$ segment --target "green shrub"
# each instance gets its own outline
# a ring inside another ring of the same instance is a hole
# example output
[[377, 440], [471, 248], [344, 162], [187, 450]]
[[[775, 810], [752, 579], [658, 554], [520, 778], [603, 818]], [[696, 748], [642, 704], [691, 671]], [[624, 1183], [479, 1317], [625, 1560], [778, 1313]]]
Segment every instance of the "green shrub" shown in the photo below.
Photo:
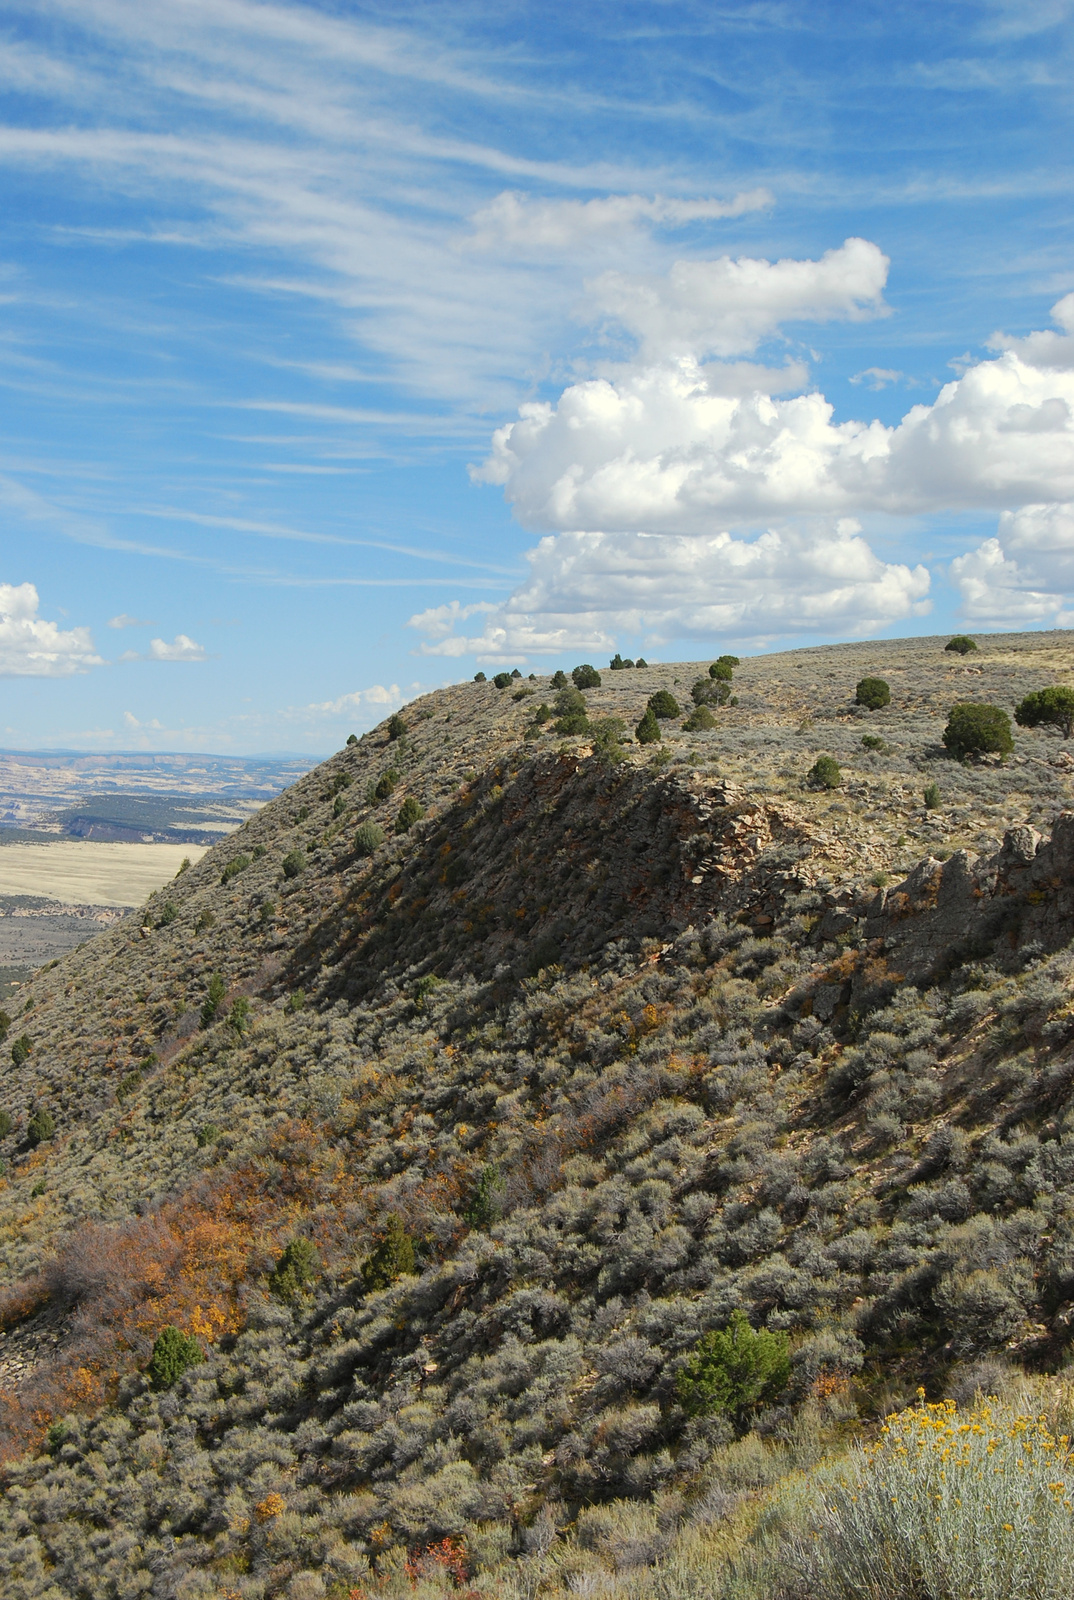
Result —
[[665, 720], [675, 718], [681, 715], [681, 708], [669, 690], [661, 689], [654, 693], [648, 701], [648, 707], [657, 719]]
[[590, 731], [590, 725], [588, 717], [584, 711], [580, 712], [574, 712], [559, 718], [554, 725], [554, 732], [564, 736], [571, 736], [584, 735]]
[[285, 1302], [291, 1303], [308, 1290], [321, 1271], [321, 1263], [319, 1254], [312, 1242], [304, 1237], [297, 1237], [287, 1245], [269, 1278], [270, 1289], [275, 1297]]
[[388, 768], [380, 777], [374, 786], [373, 792], [375, 800], [383, 800], [389, 798], [393, 792], [399, 780], [400, 774], [395, 768]]
[[479, 671], [475, 674], [473, 682], [478, 683], [485, 683], [487, 679], [486, 675], [483, 671]]
[[173, 902], [169, 901], [164, 903], [157, 924], [158, 928], [165, 927], [174, 922], [179, 917], [179, 907]]
[[0, 1043], [5, 1041], [13, 1021], [6, 1010], [0, 1009]]
[[599, 673], [591, 664], [586, 663], [575, 667], [572, 671], [571, 676], [575, 685], [579, 690], [600, 687], [601, 683], [601, 677]]
[[15, 1067], [20, 1067], [28, 1058], [33, 1048], [31, 1039], [27, 1034], [23, 1034], [14, 1043], [11, 1050], [11, 1057]]
[[1028, 694], [1015, 709], [1015, 720], [1020, 726], [1031, 727], [1050, 725], [1061, 729], [1065, 738], [1070, 738], [1074, 727], [1074, 689], [1066, 686], [1053, 686]]
[[215, 1144], [222, 1136], [222, 1131], [219, 1126], [211, 1122], [203, 1124], [196, 1133], [195, 1137], [198, 1148], [204, 1148]]
[[259, 908], [259, 921], [263, 926], [270, 922], [275, 914], [276, 908], [275, 903], [270, 899], [264, 899]]
[[372, 855], [383, 843], [385, 839], [385, 832], [377, 823], [370, 821], [365, 821], [356, 829], [354, 845], [356, 855], [360, 857], [367, 857]]
[[387, 1220], [385, 1236], [362, 1264], [360, 1274], [366, 1292], [373, 1292], [387, 1288], [401, 1276], [414, 1274], [417, 1262], [415, 1242], [405, 1230], [397, 1217], [391, 1215]]
[[288, 879], [293, 879], [302, 873], [306, 866], [306, 857], [300, 849], [294, 848], [283, 857], [281, 864], [284, 877]]
[[840, 786], [842, 781], [842, 775], [840, 767], [833, 757], [825, 754], [818, 757], [808, 775], [808, 780], [814, 787], [832, 790]]
[[251, 1010], [249, 999], [240, 996], [234, 1002], [229, 1012], [228, 1023], [232, 1030], [241, 1037], [248, 1030]]
[[176, 1327], [167, 1324], [157, 1335], [146, 1373], [154, 1390], [161, 1391], [170, 1388], [190, 1368], [203, 1362], [205, 1358], [200, 1346], [194, 1338], [186, 1336]]
[[639, 744], [647, 744], [660, 741], [662, 737], [658, 721], [651, 707], [647, 707], [643, 716], [636, 726], [635, 735]]
[[708, 706], [704, 704], [696, 706], [683, 724], [684, 731], [709, 731], [717, 726], [716, 720]]
[[45, 1178], [40, 1178], [35, 1182], [30, 1191], [30, 1198], [36, 1198], [42, 1196], [47, 1192], [47, 1184]]
[[394, 827], [395, 834], [405, 834], [425, 815], [424, 808], [414, 796], [408, 796], [403, 802], [397, 815]]
[[551, 707], [549, 707], [547, 703], [542, 701], [540, 705], [533, 711], [532, 716], [533, 723], [539, 726], [544, 724], [551, 720], [554, 714]]
[[246, 854], [239, 854], [230, 861], [223, 870], [220, 881], [222, 885], [226, 884], [248, 867], [251, 863], [251, 857]]
[[924, 804], [927, 809], [936, 809], [941, 805], [942, 801], [941, 791], [938, 784], [934, 781], [928, 784], [925, 788], [923, 796]]
[[994, 705], [978, 703], [960, 703], [953, 706], [941, 741], [957, 760], [976, 753], [996, 753], [1004, 756], [1014, 748], [1009, 717], [1005, 711]]
[[359, 741], [357, 736], [352, 733], [346, 738], [346, 746], [356, 746]]
[[333, 818], [338, 819], [344, 812], [346, 808], [346, 803], [341, 794], [336, 796], [334, 803], [332, 812]]
[[610, 670], [615, 671], [629, 669], [633, 669], [634, 663], [632, 659], [628, 658], [624, 658], [617, 652], [610, 662]]
[[944, 648], [946, 652], [954, 652], [963, 655], [972, 652], [976, 652], [978, 648], [974, 640], [968, 636], [960, 635], [952, 638]]
[[594, 755], [604, 766], [611, 766], [625, 758], [625, 751], [621, 741], [621, 737], [627, 725], [619, 717], [607, 717], [598, 720], [590, 726], [594, 741]]
[[132, 1094], [141, 1086], [144, 1076], [141, 1070], [135, 1069], [124, 1076], [117, 1085], [116, 1092], [117, 1098], [121, 1103]]
[[639, 657], [635, 662], [635, 667], [638, 669], [644, 669], [648, 667], [648, 663], [643, 657]]
[[512, 679], [511, 673], [505, 671], [495, 674], [492, 681], [496, 688], [502, 690], [510, 686]]
[[200, 1017], [202, 1027], [207, 1028], [212, 1024], [223, 1001], [226, 991], [224, 979], [220, 973], [214, 973], [210, 979], [206, 998], [201, 1008]]
[[872, 710], [883, 708], [890, 703], [891, 696], [889, 684], [880, 677], [867, 676], [856, 684], [855, 703]]
[[569, 681], [565, 673], [561, 670], [557, 670], [552, 677], [551, 682], [553, 688], [560, 689], [567, 687]]
[[28, 1120], [27, 1127], [27, 1138], [29, 1143], [36, 1148], [40, 1143], [49, 1141], [54, 1137], [56, 1130], [55, 1120], [49, 1111], [44, 1108], [39, 1108], [32, 1113]]
[[195, 923], [195, 934], [199, 934], [215, 925], [215, 915], [211, 910], [207, 909], [200, 913]]
[[728, 700], [730, 691], [726, 682], [713, 680], [706, 678], [698, 678], [692, 686], [691, 691], [691, 697], [695, 705], [723, 705]]
[[506, 1184], [500, 1167], [494, 1163], [482, 1168], [474, 1191], [464, 1214], [464, 1219], [471, 1228], [484, 1229], [499, 1221], [503, 1215], [506, 1196]]
[[790, 1527], [775, 1558], [788, 1593], [829, 1600], [1035, 1600], [1074, 1594], [1074, 1554], [1066, 1446], [1051, 1435], [1042, 1417], [1023, 1414], [993, 1400], [980, 1400], [963, 1413], [950, 1401], [927, 1405], [921, 1404], [889, 1417], [876, 1442], [815, 1470], [805, 1482], [797, 1482], [772, 1509], [775, 1523], [785, 1516]]
[[717, 665], [726, 665], [733, 669], [740, 665], [740, 661], [737, 656], [729, 654], [722, 654], [717, 660]]
[[754, 1409], [770, 1402], [786, 1387], [790, 1374], [789, 1343], [786, 1334], [765, 1329], [754, 1331], [743, 1309], [736, 1310], [726, 1330], [706, 1333], [680, 1374], [677, 1383], [679, 1400], [690, 1415], [720, 1414], [730, 1416], [740, 1428]]
[[5, 1110], [0, 1110], [0, 1139], [7, 1137], [12, 1131], [14, 1124], [11, 1114]]
[[861, 745], [866, 749], [881, 754], [892, 754], [892, 747], [885, 739], [876, 735], [866, 734], [861, 737]]
[[189, 857], [183, 857], [175, 875], [176, 878], [185, 872], [190, 869], [192, 863]]
[[400, 714], [396, 713], [390, 717], [388, 724], [388, 738], [391, 743], [404, 737], [408, 730], [408, 726], [404, 718]]
[[286, 1004], [286, 1011], [292, 1014], [300, 1012], [304, 1009], [305, 1003], [305, 991], [301, 988], [297, 988], [289, 994]]
[[709, 666], [709, 677], [714, 680], [730, 683], [733, 677], [733, 668], [727, 660], [721, 658]]
[[514, 703], [518, 703], [534, 695], [535, 691], [527, 686], [513, 692], [511, 699]]

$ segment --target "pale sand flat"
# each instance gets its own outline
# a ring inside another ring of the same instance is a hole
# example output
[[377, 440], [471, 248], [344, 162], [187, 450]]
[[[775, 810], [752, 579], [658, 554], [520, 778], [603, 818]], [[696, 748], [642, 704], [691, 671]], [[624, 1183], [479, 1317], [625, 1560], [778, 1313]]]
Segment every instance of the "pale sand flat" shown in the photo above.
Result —
[[69, 904], [112, 906], [138, 906], [154, 891], [174, 877], [185, 856], [194, 864], [205, 854], [205, 847], [193, 845], [94, 842], [65, 840], [52, 844], [13, 844], [0, 847], [0, 895], [39, 895]]

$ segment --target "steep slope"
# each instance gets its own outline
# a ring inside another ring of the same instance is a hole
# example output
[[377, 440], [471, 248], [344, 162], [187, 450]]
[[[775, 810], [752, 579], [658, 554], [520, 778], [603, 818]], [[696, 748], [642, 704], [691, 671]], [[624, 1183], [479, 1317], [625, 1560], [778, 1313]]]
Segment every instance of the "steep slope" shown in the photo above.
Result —
[[[792, 1377], [757, 1425], [787, 1456], [808, 1414], [817, 1441], [990, 1354], [1043, 1370], [1061, 1362], [1074, 1318], [1074, 1022], [1070, 1002], [1074, 825], [1063, 741], [1023, 734], [1009, 766], [947, 761], [938, 738], [953, 698], [1014, 700], [1074, 667], [1071, 635], [997, 638], [966, 669], [930, 639], [841, 647], [744, 662], [716, 728], [610, 757], [531, 725], [548, 682], [457, 686], [413, 703], [401, 740], [383, 726], [303, 779], [127, 921], [37, 977], [15, 1029], [31, 1050], [0, 1075], [0, 1101], [12, 1116], [0, 1213], [10, 1347], [6, 1426], [11, 1456], [0, 1566], [10, 1596], [347, 1594], [412, 1579], [452, 1587], [460, 1561], [481, 1593], [564, 1585], [594, 1509], [627, 1500], [653, 1521], [641, 1568], [666, 1549], [665, 1527], [739, 1451], [728, 1418], [684, 1411], [678, 1378], [702, 1336], [745, 1307], [753, 1324], [792, 1335]], [[687, 701], [695, 667], [609, 674], [588, 696], [590, 712], [636, 722], [657, 687]], [[171, 1388], [154, 1392], [142, 1375], [157, 1332], [170, 1323], [196, 1337], [209, 1358]], [[893, 706], [868, 716], [850, 706], [855, 680], [871, 669], [892, 681]], [[320, 1260], [306, 1282], [272, 1272], [291, 1239], [312, 1240]], [[844, 787], [817, 793], [802, 781], [821, 750], [841, 760]], [[390, 831], [408, 795], [427, 813], [404, 833]], [[385, 831], [369, 855], [356, 852], [359, 821]], [[48, 1111], [56, 1132], [30, 1146], [33, 1112]], [[933, 778], [945, 802], [926, 812], [919, 795]], [[616, 1564], [592, 1534], [594, 1571]]]

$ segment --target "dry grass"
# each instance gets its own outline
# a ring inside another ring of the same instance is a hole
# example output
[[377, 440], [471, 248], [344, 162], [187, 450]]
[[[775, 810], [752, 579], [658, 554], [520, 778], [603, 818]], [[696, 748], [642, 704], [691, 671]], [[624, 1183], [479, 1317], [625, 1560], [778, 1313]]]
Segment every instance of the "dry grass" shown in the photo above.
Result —
[[205, 854], [205, 847], [191, 845], [129, 844], [66, 841], [43, 845], [14, 844], [0, 849], [0, 895], [39, 895], [69, 904], [115, 906], [139, 906], [147, 896], [175, 876], [184, 856], [195, 862]]

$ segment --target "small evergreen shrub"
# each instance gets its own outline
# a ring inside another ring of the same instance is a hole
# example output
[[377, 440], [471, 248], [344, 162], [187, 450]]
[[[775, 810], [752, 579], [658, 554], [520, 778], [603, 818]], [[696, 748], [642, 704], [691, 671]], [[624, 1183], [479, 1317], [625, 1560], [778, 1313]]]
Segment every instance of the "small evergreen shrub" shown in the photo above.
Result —
[[287, 1303], [292, 1303], [309, 1289], [321, 1271], [321, 1263], [319, 1254], [312, 1242], [305, 1237], [297, 1237], [287, 1245], [269, 1278], [270, 1289], [275, 1297]]
[[191, 861], [189, 857], [184, 857], [181, 862], [176, 872], [175, 877], [177, 878], [191, 868]]
[[214, 1144], [222, 1137], [222, 1131], [219, 1126], [209, 1121], [197, 1130], [195, 1137], [198, 1148], [205, 1148]]
[[207, 909], [200, 913], [195, 923], [195, 934], [199, 934], [215, 925], [215, 915], [211, 910]]
[[520, 680], [522, 676], [520, 671], [517, 667], [511, 671], [510, 677], [514, 680]]
[[306, 866], [306, 858], [303, 852], [296, 848], [288, 852], [283, 858], [281, 865], [284, 877], [288, 879], [293, 879], [302, 873]]
[[765, 1329], [754, 1331], [743, 1309], [734, 1312], [727, 1329], [706, 1333], [680, 1374], [676, 1385], [680, 1401], [689, 1415], [728, 1415], [740, 1429], [752, 1411], [774, 1399], [786, 1387], [790, 1374], [789, 1342], [786, 1334]]
[[636, 726], [635, 735], [638, 743], [643, 745], [661, 741], [662, 737], [658, 721], [650, 705], [646, 710], [642, 718]]
[[157, 1335], [146, 1373], [154, 1390], [161, 1391], [172, 1387], [185, 1372], [205, 1359], [200, 1346], [194, 1338], [183, 1334], [181, 1330], [168, 1324]]
[[425, 815], [424, 808], [413, 796], [408, 796], [403, 802], [397, 815], [395, 823], [395, 834], [405, 834]]
[[691, 697], [695, 705], [722, 705], [728, 700], [730, 691], [727, 683], [706, 678], [698, 678], [692, 686], [691, 691]]
[[1054, 726], [1062, 730], [1064, 738], [1069, 739], [1074, 729], [1074, 689], [1066, 686], [1053, 686], [1028, 694], [1015, 709], [1015, 721], [1020, 726], [1032, 728], [1043, 725]]
[[709, 675], [711, 679], [728, 683], [732, 682], [733, 674], [733, 669], [729, 662], [721, 658], [709, 666]]
[[32, 1042], [28, 1034], [23, 1034], [14, 1043], [11, 1050], [11, 1057], [15, 1067], [20, 1067], [28, 1058], [32, 1050]]
[[941, 791], [937, 783], [933, 781], [926, 785], [923, 796], [924, 804], [927, 809], [937, 809], [942, 803]]
[[514, 703], [518, 703], [534, 695], [535, 691], [527, 686], [524, 686], [513, 693], [511, 698]]
[[594, 755], [604, 766], [612, 766], [625, 758], [625, 751], [621, 742], [621, 738], [626, 726], [622, 719], [614, 716], [600, 719], [592, 725], [591, 731], [594, 737]]
[[891, 697], [889, 684], [880, 677], [867, 676], [856, 684], [855, 704], [874, 710], [882, 708], [889, 704]]
[[478, 683], [485, 683], [487, 679], [486, 675], [483, 671], [479, 671], [475, 674], [473, 682]]
[[706, 704], [698, 704], [683, 724], [684, 731], [709, 731], [717, 726], [716, 719]]
[[554, 723], [554, 732], [564, 736], [571, 736], [584, 735], [590, 731], [590, 725], [588, 717], [585, 711], [576, 711], [561, 717]]
[[226, 986], [221, 973], [214, 973], [211, 978], [205, 1000], [201, 1008], [200, 1017], [202, 1028], [208, 1028], [212, 1024], [223, 1001], [226, 991]]
[[970, 636], [960, 635], [952, 638], [944, 647], [945, 651], [957, 653], [964, 655], [971, 652], [976, 652], [978, 648], [974, 640]]
[[304, 1009], [305, 1003], [305, 991], [301, 988], [297, 988], [289, 994], [286, 1006], [287, 1012], [293, 1014], [300, 1012]]
[[866, 734], [861, 737], [861, 744], [864, 749], [881, 754], [891, 754], [893, 748], [885, 739], [876, 735]]
[[347, 736], [346, 745], [348, 747], [357, 745], [359, 741], [357, 736], [353, 733]]
[[615, 671], [629, 669], [633, 669], [634, 663], [632, 659], [628, 658], [624, 658], [617, 652], [610, 662], [610, 670]]
[[5, 1041], [12, 1024], [12, 1020], [6, 1010], [0, 1009], [0, 1043]]
[[387, 1220], [385, 1236], [362, 1264], [360, 1274], [366, 1292], [373, 1292], [387, 1288], [401, 1276], [412, 1275], [416, 1272], [417, 1258], [415, 1243], [396, 1216], [390, 1216]]
[[979, 703], [960, 703], [953, 706], [942, 739], [944, 745], [957, 760], [968, 755], [982, 753], [1008, 754], [1013, 748], [1010, 720], [1006, 712], [994, 705]]
[[244, 997], [238, 997], [234, 1002], [228, 1015], [228, 1024], [237, 1035], [242, 1036], [248, 1030], [251, 1010], [249, 1000]]
[[223, 870], [220, 881], [224, 886], [247, 868], [251, 863], [251, 856], [241, 853], [230, 861]]
[[833, 757], [825, 754], [818, 757], [808, 775], [808, 780], [813, 787], [832, 790], [840, 786], [842, 781], [842, 775], [840, 767]]
[[572, 671], [571, 676], [576, 687], [580, 690], [601, 687], [601, 677], [599, 673], [591, 664], [586, 663], [575, 667]]
[[0, 1139], [7, 1137], [11, 1132], [14, 1125], [12, 1115], [5, 1110], [0, 1110]]
[[124, 1076], [117, 1085], [116, 1092], [117, 1098], [121, 1103], [137, 1090], [142, 1084], [144, 1075], [141, 1070], [135, 1069]]
[[179, 912], [179, 907], [173, 902], [169, 901], [164, 903], [157, 924], [158, 928], [166, 927], [172, 923], [178, 918]]
[[733, 669], [740, 665], [740, 660], [737, 656], [730, 654], [722, 654], [717, 660], [717, 665], [726, 665]]
[[656, 718], [664, 720], [675, 718], [681, 715], [681, 708], [672, 694], [667, 689], [661, 689], [654, 693], [648, 701], [648, 707]]
[[400, 774], [395, 768], [388, 768], [380, 777], [374, 786], [373, 794], [375, 800], [383, 800], [389, 798], [393, 792], [399, 780]]
[[505, 671], [496, 674], [491, 681], [498, 690], [503, 690], [510, 686], [512, 679], [511, 673]]
[[638, 657], [634, 664], [637, 669], [644, 669], [648, 667], [648, 662], [642, 657]]
[[384, 831], [377, 823], [370, 821], [365, 821], [356, 829], [354, 845], [356, 855], [363, 858], [373, 855], [378, 848], [384, 843], [385, 837]]
[[32, 1113], [28, 1120], [27, 1127], [27, 1138], [29, 1143], [35, 1147], [42, 1143], [50, 1140], [54, 1137], [56, 1130], [55, 1120], [49, 1111], [44, 1108], [39, 1108]]
[[534, 723], [539, 726], [544, 724], [553, 719], [554, 713], [547, 703], [543, 702], [532, 712], [532, 719]]
[[464, 1219], [471, 1228], [484, 1229], [499, 1221], [503, 1215], [506, 1198], [506, 1184], [500, 1167], [494, 1163], [482, 1168], [474, 1191], [464, 1214]]
[[388, 725], [388, 738], [391, 743], [404, 737], [408, 730], [408, 726], [404, 718], [400, 714], [396, 713], [391, 716]]
[[569, 681], [565, 673], [561, 670], [557, 670], [552, 677], [551, 682], [553, 688], [560, 689], [566, 688]]

